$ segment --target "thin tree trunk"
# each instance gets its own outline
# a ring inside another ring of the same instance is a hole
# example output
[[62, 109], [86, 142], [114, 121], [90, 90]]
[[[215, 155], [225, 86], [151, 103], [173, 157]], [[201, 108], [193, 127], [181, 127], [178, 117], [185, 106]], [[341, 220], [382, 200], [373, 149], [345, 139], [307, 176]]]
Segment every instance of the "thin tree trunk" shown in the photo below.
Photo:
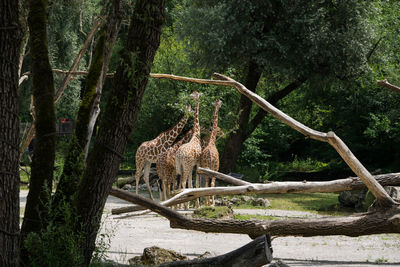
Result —
[[84, 159], [85, 147], [88, 143], [89, 127], [93, 108], [96, 104], [96, 101], [100, 101], [100, 96], [98, 91], [102, 86], [105, 80], [103, 73], [106, 73], [108, 64], [111, 56], [111, 51], [117, 35], [122, 18], [119, 14], [120, 10], [120, 0], [113, 0], [110, 14], [107, 19], [108, 23], [103, 30], [96, 44], [93, 61], [90, 67], [85, 85], [84, 94], [80, 106], [73, 134], [70, 143], [63, 170], [54, 199], [54, 205], [57, 209], [62, 200], [69, 202], [76, 191], [84, 169]]
[[19, 142], [18, 93], [18, 65], [21, 36], [19, 24], [18, 1], [12, 0], [0, 1], [0, 49], [1, 53], [0, 60], [0, 266], [19, 266], [19, 202]]
[[122, 20], [122, 16], [120, 8], [119, 0], [117, 1], [114, 0], [110, 14], [107, 19], [107, 22], [105, 32], [106, 33], [105, 40], [104, 52], [103, 57], [103, 63], [100, 81], [97, 86], [96, 93], [96, 97], [94, 102], [92, 108], [90, 116], [90, 121], [88, 127], [88, 131], [87, 142], [85, 147], [85, 151], [84, 158], [86, 160], [88, 154], [90, 142], [91, 140], [95, 124], [100, 113], [100, 103], [102, 92], [103, 87], [107, 76], [108, 66], [112, 56], [112, 51], [119, 32]]
[[[54, 101], [54, 86], [52, 70], [49, 62], [47, 44], [47, 20], [46, 15], [47, 1], [43, 0], [29, 0], [29, 14], [28, 21], [30, 32], [30, 42], [32, 59], [33, 93], [36, 119], [35, 121], [36, 137], [31, 169], [30, 189], [28, 194], [24, 217], [21, 230], [22, 239], [21, 246], [26, 236], [31, 232], [38, 232], [46, 226], [47, 212], [52, 186], [55, 155], [56, 133]], [[23, 253], [24, 260], [23, 261], [27, 259], [27, 253]]]
[[95, 241], [104, 205], [119, 167], [119, 164], [141, 105], [141, 101], [145, 90], [154, 56], [160, 41], [161, 27], [164, 21], [165, 1], [148, 1], [140, 0], [135, 2], [135, 6], [130, 25], [127, 41], [121, 53], [121, 59], [114, 78], [118, 81], [111, 93], [112, 97], [107, 103], [105, 111], [94, 146], [88, 155], [87, 166], [77, 192], [74, 205], [79, 221], [76, 226], [77, 231], [82, 233], [82, 248], [86, 264], [89, 264], [95, 245]]
[[[242, 145], [246, 138], [246, 133], [249, 121], [251, 111], [252, 103], [247, 97], [241, 96], [240, 99], [238, 110], [239, 115], [238, 128], [236, 131], [230, 133], [227, 138], [224, 148], [221, 154], [220, 163], [220, 170], [225, 173], [233, 171], [234, 167], [239, 156]], [[251, 91], [255, 92], [256, 88], [262, 72], [258, 65], [252, 60], [250, 60], [248, 67], [245, 83], [246, 87]]]

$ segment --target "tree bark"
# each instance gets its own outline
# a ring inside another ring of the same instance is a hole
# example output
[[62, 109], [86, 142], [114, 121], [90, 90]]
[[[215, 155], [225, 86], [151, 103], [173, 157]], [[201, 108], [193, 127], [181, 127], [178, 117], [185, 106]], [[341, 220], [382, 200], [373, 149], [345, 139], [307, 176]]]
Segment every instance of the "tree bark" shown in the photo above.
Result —
[[59, 205], [63, 199], [68, 205], [77, 189], [78, 185], [84, 169], [84, 158], [86, 147], [89, 142], [90, 130], [90, 124], [92, 120], [94, 106], [99, 104], [100, 100], [101, 90], [105, 80], [105, 76], [111, 56], [111, 52], [119, 30], [122, 18], [120, 15], [120, 0], [113, 0], [109, 15], [107, 18], [107, 23], [101, 32], [101, 34], [96, 44], [93, 60], [88, 73], [83, 97], [79, 109], [73, 134], [70, 143], [63, 170], [54, 199], [54, 208], [60, 208]]
[[90, 115], [90, 119], [88, 127], [88, 131], [87, 140], [85, 147], [84, 159], [86, 160], [88, 154], [89, 148], [90, 143], [95, 125], [98, 117], [100, 113], [100, 103], [102, 92], [103, 86], [107, 77], [108, 66], [112, 56], [112, 50], [117, 39], [121, 24], [123, 16], [121, 11], [120, 0], [113, 0], [112, 3], [111, 9], [107, 18], [107, 22], [105, 28], [105, 42], [103, 52], [103, 62], [101, 74], [100, 81], [97, 86], [96, 91], [96, 97], [93, 104]]
[[131, 194], [119, 189], [113, 188], [110, 194], [117, 195], [121, 198], [142, 206], [153, 211], [170, 220], [170, 224], [171, 228], [176, 228], [199, 231], [209, 233], [227, 233], [246, 234], [253, 238], [262, 235], [267, 234], [277, 236], [316, 236], [337, 235], [356, 236], [387, 233], [400, 233], [400, 209], [399, 205], [395, 205], [384, 211], [380, 211], [358, 214], [346, 217], [326, 217], [315, 219], [290, 219], [268, 220], [235, 220], [231, 219], [227, 220], [209, 219], [192, 219], [184, 216], [179, 213], [156, 202], [136, 194]]
[[100, 123], [100, 128], [93, 147], [88, 156], [86, 169], [80, 184], [74, 201], [74, 205], [79, 221], [76, 226], [77, 232], [82, 232], [82, 249], [86, 264], [89, 265], [95, 245], [95, 241], [101, 218], [103, 208], [115, 177], [129, 137], [141, 105], [141, 101], [147, 84], [152, 62], [160, 41], [161, 27], [164, 21], [165, 1], [148, 1], [140, 0], [135, 2], [135, 6], [128, 33], [127, 41], [121, 53], [121, 59], [115, 75], [116, 80], [118, 80], [111, 93], [112, 96], [106, 104], [105, 115]]
[[389, 89], [397, 93], [400, 93], [400, 87], [390, 84], [386, 79], [384, 80], [379, 80], [378, 79], [377, 84], [381, 86]]
[[[28, 22], [30, 33], [30, 43], [32, 59], [33, 93], [36, 119], [35, 123], [36, 137], [31, 169], [30, 189], [28, 194], [24, 217], [21, 230], [22, 240], [21, 245], [23, 245], [23, 241], [30, 232], [38, 232], [46, 226], [47, 212], [52, 186], [55, 155], [56, 131], [54, 101], [54, 87], [52, 70], [49, 62], [47, 44], [47, 34], [46, 15], [47, 1], [43, 0], [39, 1], [33, 0], [29, 0], [29, 13]], [[26, 252], [23, 256], [26, 257]]]
[[272, 252], [271, 241], [270, 237], [266, 235], [262, 235], [249, 243], [235, 250], [225, 254], [216, 257], [206, 258], [184, 261], [179, 261], [171, 262], [164, 264], [159, 265], [162, 266], [180, 266], [203, 267], [219, 266], [232, 267], [239, 267], [243, 266], [250, 267], [257, 267], [262, 266], [272, 261]]
[[1, 53], [0, 60], [0, 266], [19, 266], [19, 191], [19, 121], [18, 114], [19, 110], [18, 105], [18, 65], [21, 37], [21, 29], [18, 21], [19, 17], [18, 8], [20, 2], [13, 0], [6, 0], [0, 2], [0, 49]]

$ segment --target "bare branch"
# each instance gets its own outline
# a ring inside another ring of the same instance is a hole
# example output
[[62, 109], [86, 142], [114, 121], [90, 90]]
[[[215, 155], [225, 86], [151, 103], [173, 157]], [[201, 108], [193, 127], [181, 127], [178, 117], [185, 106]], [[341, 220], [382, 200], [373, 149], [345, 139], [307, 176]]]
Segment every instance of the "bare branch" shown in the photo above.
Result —
[[400, 93], [400, 87], [390, 84], [386, 79], [382, 80], [377, 80], [377, 84], [381, 86], [389, 89], [395, 92]]
[[207, 175], [218, 178], [220, 180], [236, 185], [251, 185], [251, 183], [241, 180], [225, 174], [215, 171], [211, 170], [207, 168], [198, 167], [197, 172], [198, 174], [202, 174]]
[[93, 26], [84, 43], [82, 47], [74, 61], [69, 71], [63, 81], [61, 86], [57, 91], [55, 95], [55, 101], [56, 103], [60, 99], [62, 94], [67, 86], [72, 77], [73, 76], [69, 73], [75, 71], [81, 59], [90, 43], [98, 29], [105, 23], [104, 17], [99, 17], [101, 18], [96, 19]]
[[297, 131], [310, 138], [324, 142], [329, 142], [337, 151], [357, 176], [362, 180], [377, 199], [378, 202], [382, 208], [396, 204], [379, 183], [373, 181], [373, 177], [362, 165], [342, 141], [332, 132], [328, 134], [314, 130], [297, 121], [272, 105], [267, 101], [255, 93], [249, 90], [242, 84], [222, 74], [214, 73], [213, 77], [217, 79], [216, 81], [203, 79], [198, 79], [166, 74], [152, 74], [151, 77], [156, 78], [163, 78], [176, 80], [196, 83], [221, 85], [234, 87], [238, 92], [246, 96], [253, 102], [276, 118]]

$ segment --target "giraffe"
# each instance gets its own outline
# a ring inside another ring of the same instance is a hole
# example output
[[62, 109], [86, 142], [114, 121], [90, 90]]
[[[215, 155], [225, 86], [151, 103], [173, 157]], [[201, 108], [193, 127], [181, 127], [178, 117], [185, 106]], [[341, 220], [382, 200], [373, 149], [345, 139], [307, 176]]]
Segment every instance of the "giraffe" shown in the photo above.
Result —
[[144, 169], [144, 179], [148, 189], [149, 193], [151, 199], [153, 199], [149, 182], [149, 177], [151, 164], [156, 162], [157, 156], [161, 153], [166, 151], [173, 143], [176, 138], [182, 130], [186, 123], [188, 119], [191, 112], [191, 107], [187, 105], [187, 111], [182, 119], [173, 127], [165, 131], [158, 135], [155, 139], [148, 141], [142, 143], [137, 150], [135, 160], [136, 158], [136, 172], [135, 176], [136, 180], [136, 194], [138, 194], [138, 187], [141, 174]]
[[175, 159], [176, 153], [179, 148], [182, 144], [187, 143], [192, 137], [193, 131], [192, 127], [184, 136], [184, 137], [177, 142], [166, 151], [158, 155], [156, 163], [157, 173], [162, 182], [162, 194], [160, 194], [160, 200], [167, 200], [167, 192], [170, 197], [171, 180], [174, 190], [175, 178]]
[[[175, 160], [175, 164], [176, 168], [177, 178], [180, 182], [179, 188], [185, 188], [188, 180], [188, 187], [192, 189], [192, 172], [195, 166], [199, 166], [202, 151], [201, 147], [200, 136], [199, 112], [200, 94], [196, 91], [195, 91], [189, 96], [194, 99], [196, 103], [195, 108], [194, 116], [193, 117], [194, 121], [193, 130], [193, 135], [191, 139], [188, 143], [181, 145], [177, 151]], [[185, 203], [185, 209], [188, 209], [190, 203]]]
[[[212, 129], [208, 129], [204, 128], [205, 127], [200, 126], [202, 134], [203, 132], [207, 132], [206, 133], [201, 139], [201, 145], [203, 151], [205, 147], [206, 147], [209, 141], [211, 132]], [[217, 127], [217, 132], [216, 136], [217, 140], [222, 136], [225, 134], [222, 129], [218, 126]], [[211, 127], [212, 128], [212, 124]]]
[[[212, 128], [209, 140], [207, 146], [203, 150], [201, 157], [200, 166], [204, 168], [208, 168], [217, 172], [219, 168], [219, 154], [215, 144], [216, 139], [218, 131], [218, 113], [220, 108], [222, 104], [222, 100], [216, 100], [213, 104], [215, 107], [213, 121]], [[205, 175], [205, 187], [209, 187], [209, 177]], [[211, 187], [215, 187], [215, 178], [212, 178], [211, 183]], [[206, 197], [206, 205], [209, 205], [209, 197]], [[212, 196], [212, 206], [215, 202], [214, 196]]]

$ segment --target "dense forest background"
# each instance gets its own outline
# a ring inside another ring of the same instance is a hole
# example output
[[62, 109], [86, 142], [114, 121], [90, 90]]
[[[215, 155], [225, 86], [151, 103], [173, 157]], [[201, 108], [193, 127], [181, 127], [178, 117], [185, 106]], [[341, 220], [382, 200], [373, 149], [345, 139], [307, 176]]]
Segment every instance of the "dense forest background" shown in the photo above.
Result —
[[[395, 172], [400, 162], [399, 97], [394, 93], [377, 85], [375, 80], [387, 78], [393, 84], [400, 84], [399, 10], [400, 4], [396, 1], [308, 1], [304, 0], [288, 1], [283, 0], [263, 1], [167, 1], [167, 19], [162, 32], [161, 42], [152, 69], [152, 73], [165, 73], [202, 78], [209, 78], [213, 72], [223, 73], [241, 82], [291, 116], [316, 130], [327, 131], [332, 130], [345, 141], [359, 159], [372, 173]], [[203, 85], [177, 83], [172, 81], [151, 79], [147, 87], [140, 112], [124, 156], [121, 169], [135, 169], [134, 157], [137, 147], [143, 142], [153, 138], [176, 123], [182, 115], [184, 106], [190, 103], [188, 95], [195, 89], [203, 93], [200, 109], [200, 123], [207, 128], [212, 120], [213, 107], [211, 103], [218, 98], [222, 99], [219, 124], [225, 135], [218, 139], [217, 145], [221, 154], [221, 171], [241, 173], [250, 181], [340, 178], [352, 174], [333, 149], [323, 143], [308, 139], [261, 111], [229, 88]], [[99, 14], [104, 3], [98, 0], [50, 1], [48, 11], [49, 52], [52, 68], [68, 70], [92, 26], [93, 18]], [[85, 82], [85, 76], [77, 76], [68, 86], [57, 106], [57, 122], [64, 118], [75, 120]], [[20, 89], [20, 122], [32, 121], [29, 108], [31, 91], [31, 81], [23, 82]], [[115, 72], [120, 49], [126, 38], [129, 22], [127, 17], [123, 22], [108, 71]], [[78, 65], [80, 70], [87, 70], [91, 60], [92, 46]], [[110, 90], [117, 81], [109, 78], [104, 86], [102, 103], [106, 102]], [[61, 162], [65, 147], [63, 138], [58, 138], [58, 157]], [[30, 56], [28, 51], [22, 72], [30, 70]], [[56, 86], [62, 82], [63, 75], [54, 74]], [[125, 1], [125, 11], [132, 7], [131, 1]]]

